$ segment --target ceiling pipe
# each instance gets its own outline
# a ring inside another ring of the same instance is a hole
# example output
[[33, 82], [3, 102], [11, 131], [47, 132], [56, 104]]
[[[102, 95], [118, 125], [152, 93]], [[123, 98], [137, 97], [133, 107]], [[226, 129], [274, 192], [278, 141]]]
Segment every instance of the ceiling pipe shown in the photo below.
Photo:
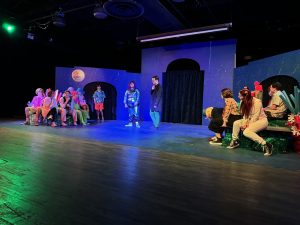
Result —
[[226, 24], [222, 24], [209, 26], [197, 28], [188, 29], [171, 32], [164, 33], [137, 37], [136, 40], [142, 43], [144, 42], [148, 42], [162, 40], [176, 38], [188, 36], [191, 36], [200, 34], [217, 32], [226, 31], [232, 26], [232, 23], [224, 23]]

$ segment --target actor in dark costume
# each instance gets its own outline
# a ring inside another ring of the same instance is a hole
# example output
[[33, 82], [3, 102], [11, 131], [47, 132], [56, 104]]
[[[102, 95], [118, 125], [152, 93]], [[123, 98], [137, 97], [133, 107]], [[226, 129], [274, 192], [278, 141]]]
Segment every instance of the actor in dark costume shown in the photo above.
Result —
[[152, 79], [152, 87], [151, 92], [150, 111], [150, 116], [152, 120], [154, 127], [157, 128], [159, 127], [160, 119], [160, 114], [162, 107], [162, 88], [160, 84], [159, 83], [159, 77], [157, 76], [153, 76]]

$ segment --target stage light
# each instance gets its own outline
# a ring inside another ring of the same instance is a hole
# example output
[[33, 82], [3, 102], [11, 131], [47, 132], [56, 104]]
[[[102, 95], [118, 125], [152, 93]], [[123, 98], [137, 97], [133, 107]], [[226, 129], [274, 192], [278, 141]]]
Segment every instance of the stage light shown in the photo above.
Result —
[[2, 27], [7, 33], [11, 34], [15, 32], [16, 28], [16, 26], [12, 24], [5, 22], [2, 23]]
[[191, 36], [201, 34], [218, 32], [225, 31], [229, 30], [229, 29], [232, 25], [232, 23], [225, 23], [227, 24], [223, 24], [210, 26], [198, 28], [189, 29], [171, 32], [153, 35], [152, 35], [137, 37], [136, 40], [142, 42], [148, 42], [161, 40], [168, 39], [183, 37], [187, 36]]
[[27, 34], [27, 39], [34, 40], [34, 36], [35, 37], [33, 33], [29, 32]]
[[35, 39], [35, 35], [33, 31], [33, 26], [30, 26], [27, 30], [26, 38], [30, 40], [34, 40]]
[[57, 26], [58, 27], [64, 27], [66, 26], [64, 18], [64, 13], [63, 13], [61, 8], [60, 7], [59, 11], [55, 12], [55, 13], [52, 19], [53, 21], [53, 25]]
[[103, 7], [99, 4], [97, 4], [93, 12], [94, 17], [98, 19], [104, 19], [108, 17], [106, 16], [108, 16]]

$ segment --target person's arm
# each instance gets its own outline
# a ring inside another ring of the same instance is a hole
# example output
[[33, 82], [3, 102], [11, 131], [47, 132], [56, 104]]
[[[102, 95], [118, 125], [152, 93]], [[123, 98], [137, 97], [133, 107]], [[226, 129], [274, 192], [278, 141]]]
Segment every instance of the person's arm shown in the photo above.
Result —
[[34, 105], [36, 101], [37, 96], [34, 96], [31, 102], [30, 101], [26, 104], [30, 107], [34, 107]]
[[103, 99], [107, 98], [106, 97], [105, 93], [106, 92], [102, 91], [103, 95]]
[[74, 99], [73, 98], [69, 100], [72, 101], [70, 103], [70, 107], [73, 111], [74, 107]]
[[127, 102], [128, 91], [126, 89], [124, 96], [123, 102], [125, 106], [126, 109], [128, 107]]
[[154, 108], [158, 108], [157, 107], [159, 104], [161, 100], [162, 96], [162, 89], [160, 85], [157, 91], [157, 94], [156, 99], [154, 103]]
[[252, 106], [251, 112], [249, 112], [253, 114], [251, 116], [250, 114], [249, 123], [257, 122], [256, 121], [258, 120], [261, 113], [262, 107], [262, 102], [259, 100], [256, 101], [255, 100]]
[[59, 101], [60, 107], [62, 108], [66, 108], [67, 101], [65, 104], [64, 99], [62, 96]]
[[93, 97], [94, 105], [96, 102], [96, 92], [94, 92]]
[[226, 127], [226, 125], [228, 121], [228, 119], [231, 113], [232, 107], [232, 101], [229, 100], [231, 99], [225, 99], [225, 104], [222, 115], [223, 120], [223, 124], [222, 126]]
[[136, 89], [137, 99], [136, 98], [136, 103], [134, 104], [138, 105], [140, 100], [140, 93], [138, 89]]
[[272, 95], [272, 98], [269, 105], [264, 109], [266, 109], [269, 110], [267, 109], [272, 110], [276, 110], [277, 108], [280, 104], [281, 98], [276, 93]]
[[55, 98], [53, 98], [55, 97], [51, 98], [51, 101], [50, 108], [57, 108], [57, 103]]

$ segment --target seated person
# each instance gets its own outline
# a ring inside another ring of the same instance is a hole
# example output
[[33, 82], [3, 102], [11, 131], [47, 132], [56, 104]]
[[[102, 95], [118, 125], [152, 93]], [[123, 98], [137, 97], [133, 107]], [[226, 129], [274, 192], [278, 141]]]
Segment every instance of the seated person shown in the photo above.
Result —
[[261, 145], [264, 152], [265, 152], [264, 156], [269, 156], [272, 154], [272, 150], [273, 146], [269, 143], [268, 143], [261, 137], [256, 132], [266, 129], [268, 125], [268, 120], [265, 114], [262, 106], [262, 102], [258, 99], [252, 96], [250, 91], [248, 89], [244, 89], [239, 92], [239, 97], [241, 100], [241, 106], [240, 108], [243, 119], [238, 120], [234, 122], [233, 127], [232, 139], [229, 146], [226, 148], [232, 149], [237, 148], [239, 145], [238, 137], [241, 130], [243, 131], [243, 135], [248, 138], [256, 142]]
[[70, 91], [66, 90], [61, 98], [60, 97], [59, 103], [60, 107], [60, 111], [63, 112], [64, 117], [62, 117], [62, 125], [65, 126], [66, 126], [66, 115], [72, 115], [73, 119], [73, 122], [74, 126], [77, 126], [77, 113], [75, 109], [74, 108], [74, 102], [71, 95]]
[[211, 131], [215, 132], [215, 137], [211, 138], [209, 143], [212, 144], [217, 145], [221, 145], [222, 143], [222, 134], [225, 129], [225, 127], [232, 127], [234, 121], [240, 119], [240, 115], [237, 102], [233, 99], [233, 95], [232, 91], [228, 88], [224, 88], [221, 92], [221, 96], [224, 100], [225, 105], [222, 111], [219, 110], [221, 109], [216, 108], [212, 110], [211, 119], [210, 123], [208, 127]]
[[42, 102], [44, 98], [44, 90], [41, 88], [37, 88], [35, 92], [36, 94], [36, 96], [34, 96], [31, 102], [28, 102], [28, 107], [25, 108], [26, 121], [23, 123], [26, 125], [30, 125], [30, 115], [33, 114], [34, 114], [34, 125], [36, 126], [40, 125], [38, 123], [40, 109], [42, 105]]
[[76, 92], [78, 93], [78, 97], [79, 101], [80, 109], [82, 113], [84, 123], [86, 124], [88, 123], [88, 119], [90, 119], [89, 112], [89, 108], [86, 102], [84, 95], [84, 91], [80, 88], [78, 88]]
[[51, 121], [51, 125], [52, 127], [56, 127], [57, 126], [55, 120], [56, 122], [57, 112], [57, 102], [54, 96], [55, 92], [54, 93], [51, 89], [47, 89], [47, 97], [44, 98], [43, 101], [41, 109], [41, 112], [44, 119], [47, 119]]
[[287, 107], [286, 106], [283, 101], [280, 97], [281, 91], [281, 87], [282, 87], [281, 83], [277, 82], [275, 82], [270, 86], [270, 90], [269, 95], [271, 95], [271, 99], [268, 106], [264, 108], [264, 110], [268, 118], [283, 118], [286, 114]]

